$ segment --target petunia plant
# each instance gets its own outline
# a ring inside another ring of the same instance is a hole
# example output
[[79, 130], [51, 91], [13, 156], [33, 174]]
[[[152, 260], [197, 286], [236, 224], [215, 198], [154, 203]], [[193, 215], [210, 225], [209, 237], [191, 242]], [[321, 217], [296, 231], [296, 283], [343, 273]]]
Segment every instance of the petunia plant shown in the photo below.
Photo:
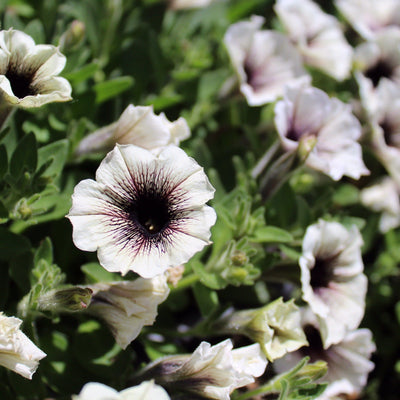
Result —
[[398, 1], [321, 0], [85, 0], [11, 0], [0, 4], [0, 400], [205, 399], [238, 400], [272, 398], [281, 400], [378, 399], [398, 400], [399, 375], [400, 280], [398, 268], [400, 261], [399, 97], [400, 23]]

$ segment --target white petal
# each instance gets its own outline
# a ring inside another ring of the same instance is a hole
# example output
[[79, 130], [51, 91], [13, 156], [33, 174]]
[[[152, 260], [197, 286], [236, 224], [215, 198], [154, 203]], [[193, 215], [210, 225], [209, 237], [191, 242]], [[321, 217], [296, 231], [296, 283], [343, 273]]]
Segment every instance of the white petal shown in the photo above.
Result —
[[110, 387], [101, 383], [91, 382], [84, 385], [79, 395], [72, 398], [75, 400], [119, 400], [120, 398], [117, 391]]

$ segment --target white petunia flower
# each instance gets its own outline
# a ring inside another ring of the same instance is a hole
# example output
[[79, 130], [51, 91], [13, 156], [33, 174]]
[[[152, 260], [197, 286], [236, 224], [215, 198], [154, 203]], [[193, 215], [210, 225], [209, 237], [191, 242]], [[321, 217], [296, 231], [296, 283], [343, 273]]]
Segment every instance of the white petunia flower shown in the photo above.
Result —
[[354, 55], [354, 61], [356, 70], [355, 74], [359, 87], [360, 97], [363, 105], [369, 115], [373, 115], [379, 107], [379, 88], [383, 82], [391, 82], [400, 86], [400, 29], [389, 28], [377, 34], [373, 40], [363, 43], [356, 47]]
[[356, 117], [352, 114], [350, 106], [335, 98], [331, 98], [321, 90], [301, 83], [287, 87], [284, 99], [278, 102], [275, 107], [275, 124], [283, 146], [288, 151], [302, 151], [306, 149], [306, 155], [305, 164], [311, 168], [318, 170], [328, 175], [335, 180], [341, 179], [345, 175], [357, 180], [362, 175], [370, 174], [363, 162], [361, 146], [357, 142], [361, 134], [361, 126]]
[[87, 251], [96, 251], [101, 265], [108, 271], [126, 273], [131, 270], [146, 278], [150, 278], [162, 273], [170, 267], [179, 265], [186, 262], [197, 252], [210, 242], [210, 227], [216, 222], [216, 214], [213, 208], [204, 204], [213, 197], [214, 190], [202, 168], [180, 148], [171, 145], [164, 148], [157, 154], [133, 145], [117, 145], [103, 160], [96, 173], [96, 181], [89, 179], [81, 181], [75, 188], [72, 198], [72, 206], [68, 216], [73, 226], [73, 241], [78, 248]]
[[371, 330], [365, 329], [358, 329], [347, 333], [341, 341], [326, 348], [323, 346], [320, 333], [317, 323], [310, 314], [303, 323], [303, 325], [309, 345], [287, 355], [280, 359], [275, 361], [273, 365], [278, 373], [282, 373], [293, 367], [305, 356], [309, 356], [312, 363], [321, 360], [326, 362], [328, 368], [327, 372], [323, 377], [319, 379], [318, 383], [328, 383], [326, 390], [315, 400], [326, 400], [335, 398], [342, 398], [343, 395], [347, 395], [351, 398], [358, 398], [367, 381], [368, 375], [374, 368], [374, 363], [369, 360], [372, 354], [376, 349], [375, 345], [372, 340]]
[[125, 389], [119, 392], [112, 388], [101, 383], [91, 382], [84, 385], [79, 395], [72, 396], [72, 400], [170, 400], [168, 393], [160, 386], [156, 385], [153, 381], [144, 381], [139, 385]]
[[309, 305], [312, 311], [317, 317], [320, 328], [322, 340], [325, 348], [342, 340], [347, 331], [357, 328], [363, 318], [365, 310], [365, 299], [367, 288], [367, 279], [363, 272], [363, 263], [361, 255], [362, 239], [358, 229], [353, 225], [348, 231], [341, 223], [319, 220], [316, 224], [309, 226], [304, 237], [302, 247], [302, 254], [299, 261], [301, 272], [302, 297]]
[[7, 317], [0, 311], [0, 365], [5, 367], [17, 373], [27, 379], [31, 379], [37, 368], [40, 360], [47, 355], [37, 347], [20, 329], [20, 325], [22, 324], [22, 320], [14, 317]]
[[389, 27], [400, 27], [400, 2], [396, 0], [335, 0], [335, 4], [340, 11], [350, 23], [357, 32], [365, 39], [369, 40], [373, 38], [376, 34]]
[[301, 56], [285, 35], [271, 30], [260, 30], [264, 20], [261, 16], [253, 16], [250, 21], [241, 21], [230, 26], [225, 35], [224, 41], [233, 65], [239, 78], [240, 90], [246, 98], [249, 106], [257, 106], [272, 102], [283, 95], [283, 90], [285, 85], [300, 78], [304, 79], [307, 75], [302, 64]]
[[154, 114], [152, 106], [135, 106], [131, 104], [124, 110], [117, 122], [102, 128], [85, 137], [80, 143], [76, 151], [77, 156], [93, 152], [102, 151], [108, 151], [112, 149], [116, 143], [121, 144], [133, 144], [146, 149], [150, 150], [166, 146], [170, 144], [179, 145], [180, 141], [190, 137], [190, 129], [185, 119], [182, 117], [171, 123], [162, 112], [160, 115]]
[[380, 84], [376, 91], [376, 96], [377, 102], [375, 112], [369, 115], [369, 120], [372, 132], [372, 137], [373, 149], [381, 162], [396, 182], [400, 188], [400, 115], [399, 111], [400, 107], [400, 86], [393, 83], [388, 80], [384, 80]]
[[143, 372], [145, 376], [149, 375], [154, 376], [155, 381], [163, 385], [169, 385], [176, 390], [197, 394], [209, 399], [229, 400], [231, 391], [254, 382], [254, 378], [262, 375], [267, 365], [267, 361], [259, 345], [255, 344], [232, 350], [232, 341], [228, 339], [213, 346], [206, 342], [201, 343], [192, 355], [170, 356], [152, 364]]
[[386, 177], [378, 183], [366, 188], [361, 191], [360, 196], [361, 203], [367, 207], [377, 212], [381, 212], [382, 214], [379, 223], [379, 230], [384, 233], [396, 227], [400, 226], [400, 188], [393, 179], [389, 177]]
[[275, 5], [275, 10], [288, 32], [291, 39], [295, 44], [304, 58], [304, 63], [320, 69], [337, 80], [342, 80], [349, 77], [352, 65], [353, 49], [347, 42], [344, 36], [339, 23], [336, 18], [323, 12], [319, 6], [310, 0], [278, 0]]
[[288, 352], [294, 351], [308, 343], [300, 324], [300, 313], [298, 308], [292, 300], [285, 303], [281, 297], [263, 307], [256, 309], [243, 310], [231, 312], [229, 309], [213, 327], [217, 332], [233, 334], [243, 334], [259, 344], [264, 353], [270, 361], [281, 357]]
[[50, 45], [35, 45], [34, 40], [28, 35], [18, 30], [10, 29], [6, 31], [0, 31], [0, 100], [4, 101], [13, 106], [18, 106], [26, 108], [35, 107], [39, 107], [47, 103], [54, 102], [61, 102], [71, 100], [71, 87], [67, 80], [57, 76], [64, 68], [66, 61], [65, 56], [60, 53], [57, 47]]
[[111, 330], [118, 344], [124, 349], [139, 335], [142, 328], [153, 324], [157, 315], [157, 306], [166, 299], [169, 293], [166, 276], [162, 274], [150, 279], [137, 278], [135, 281], [128, 281], [105, 283], [99, 283], [88, 286], [93, 292], [91, 302], [87, 310], [91, 314], [97, 316], [105, 321]]

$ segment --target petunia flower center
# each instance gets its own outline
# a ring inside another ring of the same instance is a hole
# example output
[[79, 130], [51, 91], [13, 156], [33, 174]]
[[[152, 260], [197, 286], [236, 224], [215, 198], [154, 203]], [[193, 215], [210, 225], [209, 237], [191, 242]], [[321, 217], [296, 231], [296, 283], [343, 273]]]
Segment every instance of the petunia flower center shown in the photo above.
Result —
[[333, 271], [332, 264], [337, 255], [335, 255], [326, 258], [319, 256], [316, 257], [314, 266], [311, 270], [311, 279], [310, 283], [312, 288], [315, 289], [326, 287], [327, 288], [333, 277]]
[[14, 68], [9, 68], [5, 75], [9, 81], [13, 92], [15, 96], [19, 98], [23, 98], [29, 95], [36, 95], [37, 93], [32, 84], [33, 79], [33, 75], [28, 73], [22, 73]]
[[160, 232], [166, 228], [170, 221], [170, 214], [167, 200], [161, 196], [149, 195], [143, 195], [138, 199], [137, 199], [131, 212], [131, 216], [135, 219], [148, 234], [154, 235]]
[[371, 79], [372, 82], [374, 87], [377, 87], [379, 83], [381, 78], [386, 78], [390, 79], [391, 78], [393, 73], [393, 69], [389, 64], [389, 63], [383, 60], [379, 60], [376, 64], [371, 67], [366, 71], [365, 76], [370, 79]]
[[309, 356], [311, 362], [318, 360], [325, 359], [324, 354], [326, 356], [321, 337], [319, 330], [310, 324], [306, 324], [303, 329], [309, 344], [308, 348], [307, 346], [302, 347], [301, 352], [303, 356]]
[[380, 123], [380, 127], [382, 128], [384, 136], [385, 143], [389, 146], [396, 147], [400, 147], [400, 134], [399, 129], [394, 126], [388, 119], [386, 119]]

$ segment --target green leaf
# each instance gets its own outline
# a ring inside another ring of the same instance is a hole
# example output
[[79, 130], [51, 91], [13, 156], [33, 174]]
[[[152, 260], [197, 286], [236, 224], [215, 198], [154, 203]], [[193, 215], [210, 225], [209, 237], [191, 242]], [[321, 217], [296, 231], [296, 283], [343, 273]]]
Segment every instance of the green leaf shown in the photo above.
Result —
[[2, 145], [0, 145], [0, 181], [2, 180], [5, 173], [7, 172], [8, 168], [8, 161], [7, 152], [5, 147], [2, 143]]
[[212, 289], [217, 289], [215, 290], [221, 289], [227, 286], [227, 281], [218, 275], [219, 274], [207, 272], [204, 267], [202, 263], [198, 261], [191, 261], [191, 265], [194, 271], [199, 277], [201, 282], [206, 286]]
[[40, 245], [37, 249], [34, 256], [34, 260], [35, 266], [40, 260], [44, 260], [49, 264], [53, 263], [53, 248], [50, 237], [46, 237], [41, 243]]
[[48, 129], [40, 127], [29, 120], [28, 120], [23, 123], [22, 128], [25, 133], [34, 133], [35, 137], [38, 142], [46, 142], [48, 141], [50, 137], [50, 133]]
[[124, 76], [96, 84], [93, 88], [96, 94], [96, 100], [95, 100], [98, 104], [115, 97], [120, 94], [132, 87], [134, 80], [131, 76]]
[[9, 213], [7, 209], [1, 200], [0, 201], [0, 224], [7, 222], [9, 217]]
[[60, 174], [67, 159], [68, 154], [69, 144], [68, 140], [64, 139], [52, 143], [39, 149], [38, 154], [38, 165], [39, 167], [45, 164], [48, 160], [52, 160], [52, 163], [46, 169], [42, 174], [43, 177], [51, 177], [56, 176]]
[[285, 243], [293, 241], [293, 237], [290, 233], [283, 229], [277, 227], [271, 226], [265, 226], [259, 228], [254, 232], [254, 236], [249, 239], [250, 241], [258, 243]]
[[65, 77], [67, 79], [72, 83], [76, 84], [84, 81], [92, 77], [99, 69], [99, 64], [95, 62], [88, 64], [76, 71], [66, 74]]
[[354, 185], [348, 184], [342, 184], [334, 193], [332, 201], [339, 206], [347, 206], [351, 205], [356, 204], [359, 202], [359, 191]]
[[205, 317], [211, 313], [219, 304], [218, 296], [216, 290], [211, 290], [207, 287], [201, 284], [197, 283], [193, 287], [193, 292], [202, 315]]
[[12, 155], [10, 163], [10, 172], [13, 177], [17, 179], [26, 171], [30, 172], [34, 172], [36, 170], [37, 162], [37, 145], [35, 136], [33, 133], [29, 133], [21, 139]]
[[29, 250], [31, 246], [29, 241], [26, 237], [10, 232], [7, 228], [0, 227], [0, 261], [5, 261], [10, 260], [15, 257]]
[[104, 282], [123, 281], [122, 277], [118, 274], [109, 272], [102, 267], [99, 263], [94, 262], [88, 263], [81, 266], [82, 272], [86, 274], [87, 280], [91, 283]]

